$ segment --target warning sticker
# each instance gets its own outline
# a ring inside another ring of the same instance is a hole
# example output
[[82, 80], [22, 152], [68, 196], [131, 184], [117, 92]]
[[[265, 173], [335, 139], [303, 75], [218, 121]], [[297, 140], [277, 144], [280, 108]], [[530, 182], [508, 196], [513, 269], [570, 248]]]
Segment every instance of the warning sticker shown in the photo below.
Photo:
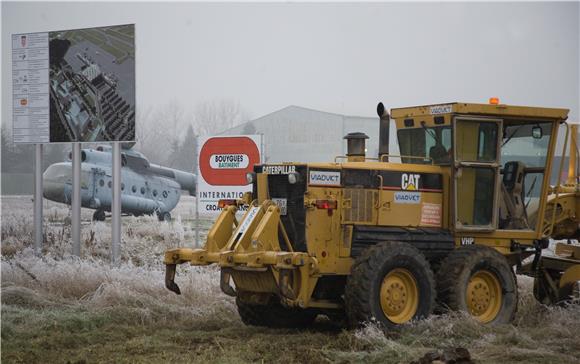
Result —
[[421, 220], [420, 225], [436, 226], [441, 226], [441, 217], [442, 211], [441, 204], [427, 203], [423, 203], [421, 211]]
[[253, 221], [256, 217], [257, 216], [260, 209], [260, 207], [258, 206], [253, 206], [247, 214], [245, 219], [242, 222], [237, 231], [238, 236], [242, 236], [240, 238], [240, 240], [249, 228]]

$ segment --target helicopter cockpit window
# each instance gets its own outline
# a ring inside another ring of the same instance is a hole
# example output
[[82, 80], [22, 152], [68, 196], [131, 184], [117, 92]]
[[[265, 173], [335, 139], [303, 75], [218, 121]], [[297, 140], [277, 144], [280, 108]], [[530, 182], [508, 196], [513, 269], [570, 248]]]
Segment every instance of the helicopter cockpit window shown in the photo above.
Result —
[[70, 167], [63, 164], [53, 164], [47, 168], [44, 174], [45, 179], [53, 182], [64, 183], [72, 183], [72, 175]]
[[501, 159], [502, 171], [499, 225], [499, 229], [534, 230], [537, 225], [540, 197], [544, 178], [550, 140], [552, 133], [552, 122], [546, 122], [534, 124], [528, 121], [524, 124], [515, 120], [505, 120], [501, 148]]
[[429, 127], [425, 126], [420, 128], [412, 128], [400, 129], [397, 133], [402, 163], [425, 164], [449, 164], [451, 161], [451, 150], [452, 144], [451, 127], [447, 126], [435, 127]]

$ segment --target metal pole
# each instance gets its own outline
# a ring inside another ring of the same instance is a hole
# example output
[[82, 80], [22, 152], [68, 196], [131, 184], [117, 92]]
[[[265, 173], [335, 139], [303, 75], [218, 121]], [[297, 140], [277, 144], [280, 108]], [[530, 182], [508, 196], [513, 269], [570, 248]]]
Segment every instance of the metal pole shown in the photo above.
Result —
[[196, 222], [195, 242], [195, 248], [199, 248], [200, 247], [199, 240], [199, 232], [200, 228], [199, 219], [199, 210], [198, 206], [199, 200], [199, 195], [197, 191], [196, 192], [196, 197], [195, 195], [196, 201], [196, 208], [195, 206], [196, 212], [195, 216]]
[[73, 249], [73, 254], [80, 257], [81, 251], [81, 206], [81, 143], [72, 143], [72, 180], [71, 203], [71, 234]]
[[35, 253], [39, 256], [42, 250], [43, 238], [43, 204], [42, 206], [43, 197], [42, 164], [43, 144], [35, 144], [35, 179], [34, 202], [34, 224], [35, 238], [34, 243]]
[[112, 158], [113, 156], [112, 169], [112, 204], [111, 208], [112, 216], [112, 263], [116, 265], [120, 262], [121, 223], [121, 147], [120, 142], [115, 141], [113, 144], [113, 151]]
[[196, 190], [195, 199], [196, 203], [195, 210], [196, 228], [195, 237], [195, 248], [196, 248], [200, 247], [199, 240], [199, 232], [200, 228], [199, 219], [199, 180], [200, 176], [199, 159], [199, 152], [201, 148], [199, 147], [200, 139], [198, 137], [196, 145], [197, 149], [196, 154], [197, 162], [196, 181]]
[[578, 124], [570, 124], [571, 131], [570, 140], [570, 145], [569, 149], [570, 151], [568, 171], [568, 175], [567, 184], [572, 185], [577, 184], [578, 174], [579, 171], [576, 169], [577, 165], [578, 143]]

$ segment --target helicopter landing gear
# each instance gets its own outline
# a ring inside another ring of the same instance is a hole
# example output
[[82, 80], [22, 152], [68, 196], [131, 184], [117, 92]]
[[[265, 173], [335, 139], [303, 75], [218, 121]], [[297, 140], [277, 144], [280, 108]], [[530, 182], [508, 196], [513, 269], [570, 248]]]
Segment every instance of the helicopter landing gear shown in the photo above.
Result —
[[104, 210], [96, 210], [93, 215], [93, 221], [104, 221], [106, 216]]
[[159, 221], [164, 221], [168, 222], [171, 221], [171, 214], [168, 212], [162, 212], [158, 213], [157, 214]]

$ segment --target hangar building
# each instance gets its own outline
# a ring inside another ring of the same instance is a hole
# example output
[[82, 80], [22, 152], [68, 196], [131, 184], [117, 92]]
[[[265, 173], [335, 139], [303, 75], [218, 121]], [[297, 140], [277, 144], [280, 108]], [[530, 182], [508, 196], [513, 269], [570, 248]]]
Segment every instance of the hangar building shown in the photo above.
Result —
[[[362, 132], [368, 135], [367, 146], [367, 157], [377, 158], [378, 152], [378, 141], [379, 117], [350, 116], [320, 111], [297, 106], [289, 106], [282, 109], [224, 131], [220, 135], [240, 135], [263, 134], [265, 163], [277, 163], [294, 161], [305, 162], [333, 162], [336, 156], [344, 156], [346, 152], [346, 142], [342, 137], [351, 132]], [[394, 134], [393, 125], [391, 125], [391, 139], [394, 143]]]

